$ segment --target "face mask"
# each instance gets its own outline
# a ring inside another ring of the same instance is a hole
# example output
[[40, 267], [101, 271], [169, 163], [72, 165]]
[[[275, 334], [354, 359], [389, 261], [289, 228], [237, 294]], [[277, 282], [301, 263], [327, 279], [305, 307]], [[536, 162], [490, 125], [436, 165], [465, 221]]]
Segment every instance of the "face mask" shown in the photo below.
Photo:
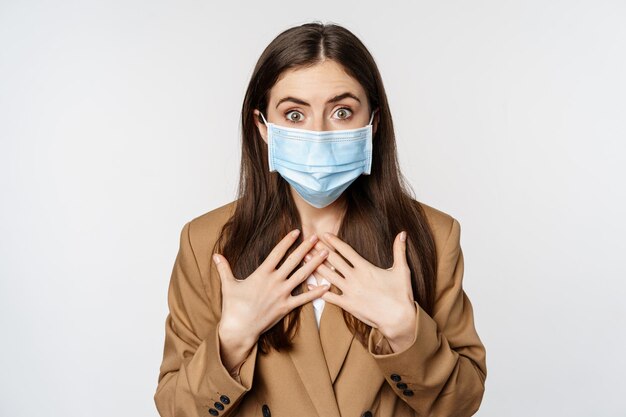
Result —
[[372, 129], [373, 111], [368, 125], [362, 128], [325, 131], [318, 131], [280, 126], [267, 122], [261, 113], [262, 118], [268, 129], [268, 155], [270, 172], [277, 171], [297, 192], [303, 199], [316, 208], [322, 208], [334, 202], [353, 181], [362, 174], [369, 175], [372, 161]]

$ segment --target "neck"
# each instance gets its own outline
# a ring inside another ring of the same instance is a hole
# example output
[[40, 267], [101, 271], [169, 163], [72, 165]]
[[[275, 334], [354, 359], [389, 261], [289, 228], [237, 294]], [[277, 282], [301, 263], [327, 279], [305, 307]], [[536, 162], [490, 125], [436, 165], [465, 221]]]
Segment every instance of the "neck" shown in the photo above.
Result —
[[321, 239], [324, 232], [330, 232], [337, 235], [346, 207], [346, 201], [343, 195], [327, 206], [322, 208], [318, 208], [311, 205], [307, 202], [296, 192], [294, 188], [290, 186], [290, 191], [301, 218], [303, 238], [306, 238], [315, 232]]

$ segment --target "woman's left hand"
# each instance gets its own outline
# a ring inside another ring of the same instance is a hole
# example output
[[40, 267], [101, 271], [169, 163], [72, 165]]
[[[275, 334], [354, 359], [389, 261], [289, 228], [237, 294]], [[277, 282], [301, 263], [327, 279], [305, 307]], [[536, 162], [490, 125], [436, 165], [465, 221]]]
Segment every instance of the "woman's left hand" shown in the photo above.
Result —
[[[393, 246], [393, 266], [388, 269], [379, 268], [362, 257], [348, 244], [333, 234], [325, 233], [323, 237], [329, 245], [325, 245], [321, 239], [315, 247], [316, 252], [324, 248], [330, 249], [327, 261], [316, 268], [315, 273], [326, 279], [341, 291], [342, 295], [327, 291], [321, 298], [344, 309], [363, 322], [377, 329], [387, 338], [394, 352], [403, 350], [413, 342], [416, 322], [416, 312], [411, 284], [411, 272], [406, 259], [406, 238], [402, 239], [406, 232], [396, 235]], [[315, 254], [312, 249], [304, 260]], [[338, 252], [354, 266], [350, 266], [337, 252]]]

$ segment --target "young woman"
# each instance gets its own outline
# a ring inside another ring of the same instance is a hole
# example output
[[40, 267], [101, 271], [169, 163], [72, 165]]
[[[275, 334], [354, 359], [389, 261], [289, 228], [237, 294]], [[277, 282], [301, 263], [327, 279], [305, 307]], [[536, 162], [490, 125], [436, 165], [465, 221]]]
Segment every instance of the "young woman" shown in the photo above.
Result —
[[413, 199], [399, 169], [391, 114], [380, 74], [370, 53], [352, 33], [339, 25], [312, 23], [290, 28], [276, 37], [261, 55], [249, 83], [242, 109], [242, 154], [240, 184], [237, 199], [185, 223], [169, 286], [164, 353], [154, 400], [161, 416], [365, 417], [452, 416], [458, 417], [474, 415], [482, 400], [487, 369], [485, 349], [475, 329], [472, 306], [462, 287], [463, 269], [459, 222], [452, 216]]

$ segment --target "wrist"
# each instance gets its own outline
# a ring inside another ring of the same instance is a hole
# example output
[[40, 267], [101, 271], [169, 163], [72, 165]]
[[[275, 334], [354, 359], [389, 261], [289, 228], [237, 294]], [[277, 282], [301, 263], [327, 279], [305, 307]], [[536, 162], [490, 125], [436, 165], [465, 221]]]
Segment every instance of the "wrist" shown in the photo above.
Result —
[[227, 323], [220, 321], [218, 324], [218, 337], [222, 344], [229, 347], [229, 349], [233, 349], [239, 351], [247, 351], [251, 349], [259, 338], [249, 331], [246, 331], [238, 326], [233, 326]]
[[398, 316], [393, 320], [378, 327], [379, 332], [385, 337], [394, 351], [395, 353], [399, 348], [408, 347], [414, 341], [417, 316], [417, 311], [414, 303], [411, 303], [408, 307], [401, 309]]

